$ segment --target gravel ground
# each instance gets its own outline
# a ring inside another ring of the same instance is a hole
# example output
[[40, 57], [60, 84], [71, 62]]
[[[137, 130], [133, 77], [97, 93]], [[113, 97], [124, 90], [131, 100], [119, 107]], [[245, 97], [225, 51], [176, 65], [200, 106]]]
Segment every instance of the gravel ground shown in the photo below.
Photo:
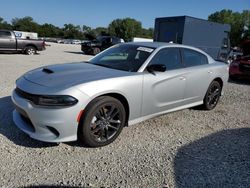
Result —
[[10, 97], [12, 91], [15, 86], [15, 79], [30, 69], [49, 64], [84, 61], [89, 58], [80, 52], [80, 46], [74, 45], [53, 44], [38, 55], [30, 56], [19, 54], [0, 54], [0, 158], [1, 162], [0, 169], [0, 187], [30, 187], [49, 186], [94, 187], [202, 187], [249, 187], [250, 181], [250, 81], [230, 82], [225, 90], [225, 94], [216, 108], [212, 111], [203, 111], [195, 109], [188, 109], [161, 116], [141, 123], [134, 126], [126, 127], [115, 142], [105, 147], [95, 149], [83, 147], [80, 142], [62, 143], [58, 145], [40, 142], [32, 139], [15, 127], [12, 120], [12, 112], [13, 108]]

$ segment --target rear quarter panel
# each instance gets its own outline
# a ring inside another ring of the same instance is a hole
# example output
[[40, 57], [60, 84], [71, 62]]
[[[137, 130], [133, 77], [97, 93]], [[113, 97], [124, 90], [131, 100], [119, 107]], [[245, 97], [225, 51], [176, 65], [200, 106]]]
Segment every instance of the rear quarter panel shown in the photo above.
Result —
[[43, 50], [43, 41], [39, 40], [23, 39], [17, 39], [17, 49], [20, 50], [24, 50], [26, 46], [32, 46], [37, 47], [35, 48], [39, 51]]
[[225, 89], [227, 86], [229, 75], [229, 65], [223, 62], [216, 61], [215, 60], [213, 64], [212, 62], [213, 67], [213, 71], [214, 71], [213, 75], [214, 79], [219, 78], [221, 78], [223, 82], [222, 94], [224, 93]]

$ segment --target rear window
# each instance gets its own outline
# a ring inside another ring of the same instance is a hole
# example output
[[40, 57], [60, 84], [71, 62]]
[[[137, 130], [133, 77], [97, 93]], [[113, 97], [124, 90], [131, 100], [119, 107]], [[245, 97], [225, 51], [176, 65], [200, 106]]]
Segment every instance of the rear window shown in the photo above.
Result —
[[4, 38], [8, 38], [11, 37], [11, 33], [8, 31], [0, 31], [0, 37]]
[[189, 49], [182, 49], [183, 60], [185, 64], [186, 67], [189, 67], [203, 65], [208, 64], [208, 60], [206, 56], [203, 54], [199, 52]]

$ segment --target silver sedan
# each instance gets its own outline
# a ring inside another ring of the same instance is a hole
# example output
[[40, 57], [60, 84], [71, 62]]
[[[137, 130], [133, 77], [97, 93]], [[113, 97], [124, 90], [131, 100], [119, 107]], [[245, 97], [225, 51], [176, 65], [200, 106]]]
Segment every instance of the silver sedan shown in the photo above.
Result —
[[149, 42], [147, 43], [127, 43], [114, 46], [104, 51], [87, 62], [65, 64], [42, 67], [28, 72], [19, 78], [16, 82], [16, 87], [12, 94], [12, 98], [15, 108], [13, 115], [13, 120], [17, 126], [31, 137], [38, 140], [49, 142], [65, 142], [80, 139], [87, 145], [93, 147], [97, 147], [107, 145], [116, 139], [124, 126], [135, 124], [153, 117], [170, 112], [200, 105], [207, 110], [211, 110], [217, 105], [223, 89], [228, 79], [228, 66], [221, 62], [217, 62], [204, 52], [195, 48], [176, 44]]

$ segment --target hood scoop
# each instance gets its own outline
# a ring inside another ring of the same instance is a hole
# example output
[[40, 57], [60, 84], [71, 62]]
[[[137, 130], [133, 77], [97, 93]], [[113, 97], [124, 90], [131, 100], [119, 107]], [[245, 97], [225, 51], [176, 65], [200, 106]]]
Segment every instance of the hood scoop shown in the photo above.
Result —
[[42, 71], [48, 74], [51, 74], [55, 72], [53, 71], [52, 70], [47, 68], [43, 68]]

